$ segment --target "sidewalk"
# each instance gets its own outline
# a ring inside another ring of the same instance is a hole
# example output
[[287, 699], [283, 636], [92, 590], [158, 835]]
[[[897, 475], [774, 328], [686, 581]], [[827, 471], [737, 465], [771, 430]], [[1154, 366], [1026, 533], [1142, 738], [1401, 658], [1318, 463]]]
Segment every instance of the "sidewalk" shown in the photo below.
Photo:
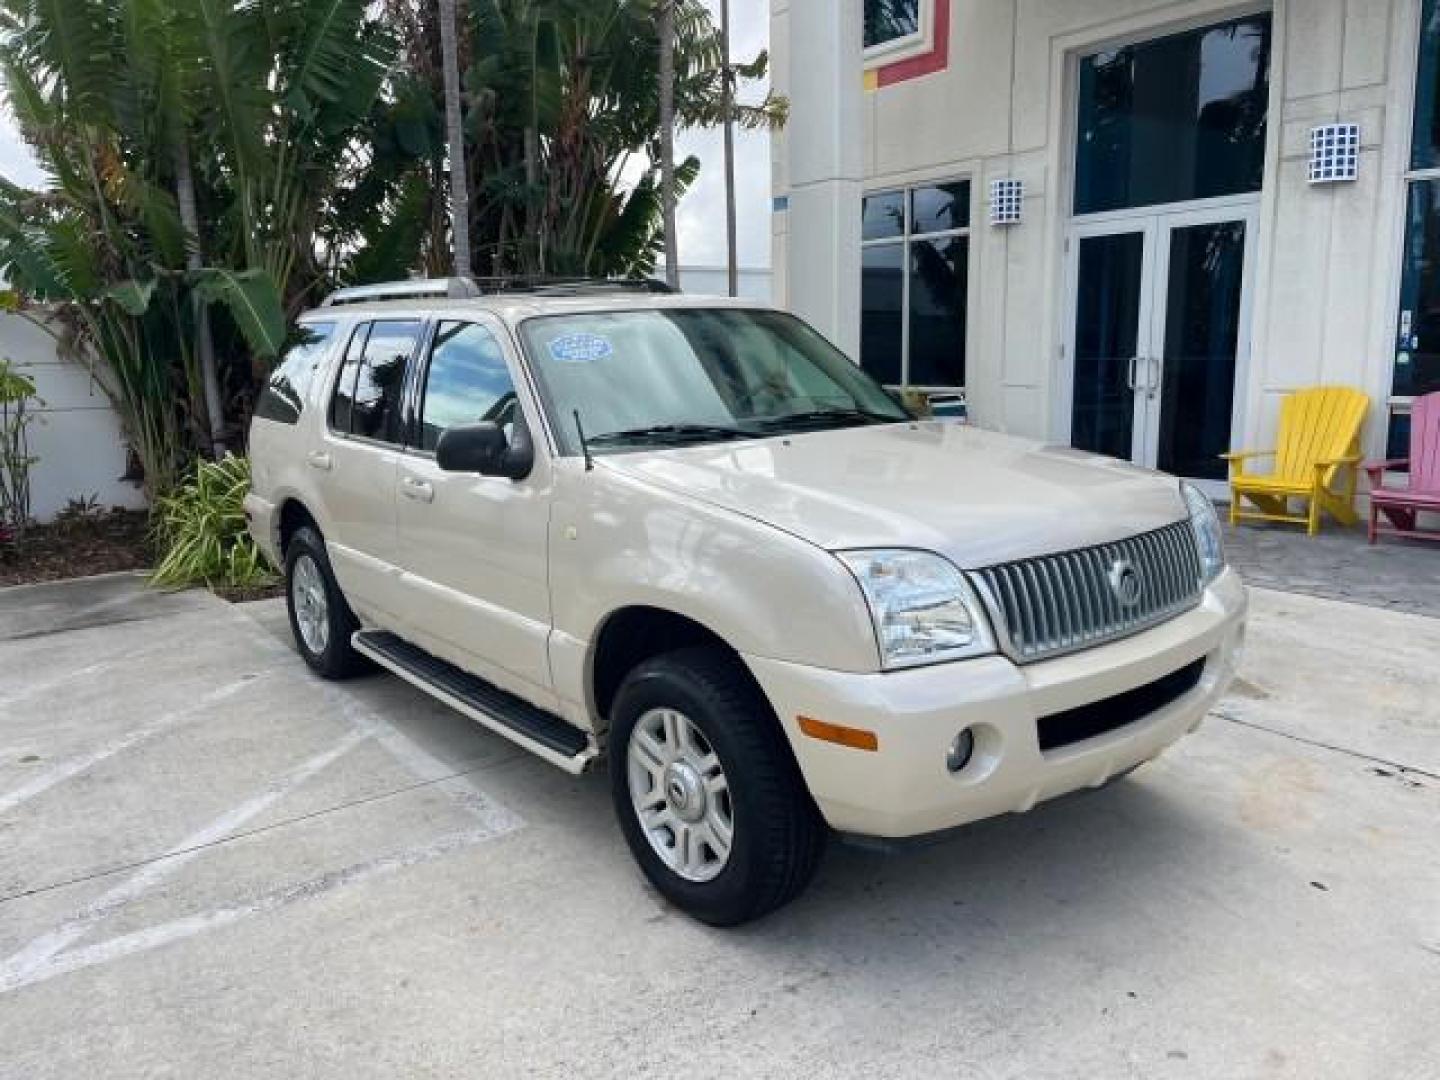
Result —
[[1440, 618], [1440, 545], [1411, 541], [1383, 540], [1373, 547], [1367, 544], [1364, 528], [1345, 529], [1327, 521], [1322, 534], [1310, 538], [1300, 527], [1276, 525], [1226, 526], [1226, 555], [1249, 585]]

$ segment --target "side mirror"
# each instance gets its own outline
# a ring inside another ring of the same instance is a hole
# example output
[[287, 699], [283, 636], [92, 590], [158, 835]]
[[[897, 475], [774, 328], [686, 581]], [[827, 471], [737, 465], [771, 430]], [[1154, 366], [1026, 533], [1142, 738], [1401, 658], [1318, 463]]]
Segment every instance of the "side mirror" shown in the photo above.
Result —
[[477, 423], [452, 427], [441, 434], [436, 451], [436, 460], [441, 469], [448, 472], [476, 473], [489, 476], [504, 476], [516, 481], [529, 475], [533, 464], [533, 450], [528, 435], [521, 424], [515, 425], [515, 444], [509, 443], [499, 425], [490, 420]]

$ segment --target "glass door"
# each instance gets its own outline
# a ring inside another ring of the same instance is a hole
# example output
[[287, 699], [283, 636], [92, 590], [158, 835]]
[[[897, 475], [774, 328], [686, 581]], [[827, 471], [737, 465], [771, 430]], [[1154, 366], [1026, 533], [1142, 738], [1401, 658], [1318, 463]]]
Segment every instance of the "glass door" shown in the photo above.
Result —
[[1253, 205], [1186, 212], [1175, 211], [1076, 226], [1070, 240], [1071, 368], [1072, 403], [1070, 421], [1071, 445], [1214, 484], [1218, 494], [1226, 476], [1220, 455], [1230, 448], [1236, 383], [1248, 346], [1250, 262], [1256, 210]]
[[1228, 470], [1220, 455], [1230, 450], [1237, 378], [1242, 358], [1248, 356], [1250, 253], [1257, 211], [1252, 207], [1240, 217], [1232, 210], [1170, 215], [1161, 218], [1157, 261], [1154, 340], [1157, 346], [1140, 385], [1145, 398], [1146, 429], [1139, 462], [1182, 477], [1224, 483]]
[[1142, 400], [1135, 394], [1141, 369], [1150, 350], [1154, 222], [1129, 222], [1116, 226], [1081, 227], [1071, 239], [1070, 293], [1073, 309], [1071, 443], [1078, 448], [1125, 459], [1134, 456], [1136, 433], [1143, 423]]

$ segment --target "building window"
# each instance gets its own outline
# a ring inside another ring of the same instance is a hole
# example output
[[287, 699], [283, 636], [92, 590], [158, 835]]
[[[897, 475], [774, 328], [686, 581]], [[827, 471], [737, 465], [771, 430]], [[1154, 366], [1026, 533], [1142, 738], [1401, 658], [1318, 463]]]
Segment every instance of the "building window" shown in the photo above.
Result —
[[1271, 42], [1271, 15], [1261, 14], [1082, 57], [1079, 72], [1078, 140], [1075, 175], [1075, 213], [1084, 214], [1259, 191], [1262, 182], [1268, 109]]
[[1392, 393], [1394, 400], [1389, 437], [1392, 456], [1405, 456], [1410, 421], [1403, 413], [1409, 400], [1440, 389], [1440, 0], [1424, 0], [1416, 79], [1410, 170], [1407, 175], [1406, 210], [1398, 318], [1395, 328]]
[[861, 367], [886, 385], [923, 389], [955, 389], [964, 387], [970, 209], [970, 182], [960, 181], [867, 194], [862, 203], [862, 288]]
[[923, 45], [926, 37], [927, 21], [933, 0], [864, 0], [864, 47], [867, 52], [883, 53], [888, 58], [894, 53]]

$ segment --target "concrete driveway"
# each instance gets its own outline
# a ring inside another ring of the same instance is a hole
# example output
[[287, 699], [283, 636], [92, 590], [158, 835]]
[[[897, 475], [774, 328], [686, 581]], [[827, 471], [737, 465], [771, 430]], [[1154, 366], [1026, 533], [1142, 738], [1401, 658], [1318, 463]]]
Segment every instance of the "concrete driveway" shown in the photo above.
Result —
[[973, 827], [947, 843], [896, 857], [833, 846], [810, 892], [791, 908], [741, 931], [713, 931], [676, 914], [642, 883], [611, 819], [604, 774], [571, 780], [385, 675], [336, 686], [313, 679], [290, 649], [279, 602], [233, 607], [200, 593], [159, 597], [126, 576], [0, 592], [0, 1077], [554, 1076], [1435, 1078], [1440, 972], [1440, 620], [1257, 590], [1246, 679], [1198, 734], [1121, 784]]

